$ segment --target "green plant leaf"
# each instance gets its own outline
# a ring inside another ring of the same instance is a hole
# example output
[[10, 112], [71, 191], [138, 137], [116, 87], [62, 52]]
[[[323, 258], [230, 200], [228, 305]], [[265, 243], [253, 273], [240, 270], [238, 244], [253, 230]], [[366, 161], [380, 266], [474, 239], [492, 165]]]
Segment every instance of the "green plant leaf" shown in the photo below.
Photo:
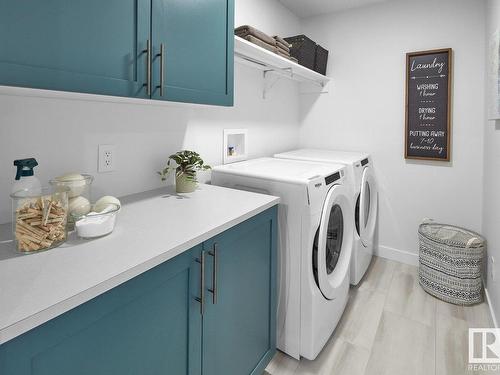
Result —
[[[184, 175], [190, 181], [197, 182], [196, 176], [196, 172], [211, 169], [210, 166], [205, 164], [203, 160], [198, 153], [193, 151], [187, 150], [182, 150], [178, 152], [169, 156], [166, 166], [161, 172], [157, 172], [160, 176], [162, 181], [165, 181], [168, 175], [174, 170], [177, 177]], [[175, 167], [171, 166], [172, 160], [177, 166]]]

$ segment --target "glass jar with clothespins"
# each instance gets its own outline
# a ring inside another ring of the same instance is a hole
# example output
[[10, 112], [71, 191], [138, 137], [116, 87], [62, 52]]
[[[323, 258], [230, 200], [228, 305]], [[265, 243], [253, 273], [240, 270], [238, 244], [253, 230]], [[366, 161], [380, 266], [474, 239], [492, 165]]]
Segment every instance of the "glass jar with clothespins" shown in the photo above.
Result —
[[28, 189], [17, 191], [11, 195], [13, 206], [13, 224], [14, 242], [16, 250], [22, 253], [34, 253], [54, 248], [59, 246], [65, 242], [67, 238], [68, 206], [68, 198], [69, 188], [62, 186], [54, 186], [35, 190]]

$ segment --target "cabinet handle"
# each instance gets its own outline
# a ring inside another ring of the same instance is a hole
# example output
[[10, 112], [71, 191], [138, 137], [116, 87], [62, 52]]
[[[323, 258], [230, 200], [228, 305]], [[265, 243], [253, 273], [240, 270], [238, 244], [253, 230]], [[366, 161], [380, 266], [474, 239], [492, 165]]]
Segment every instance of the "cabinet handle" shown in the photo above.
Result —
[[205, 294], [205, 290], [204, 292], [205, 286], [205, 252], [202, 251], [201, 254], [200, 258], [196, 258], [196, 262], [200, 264], [200, 297], [197, 297], [194, 299], [200, 303], [200, 314], [202, 315], [204, 314]]
[[212, 293], [212, 303], [215, 304], [217, 303], [217, 277], [218, 267], [217, 256], [218, 244], [214, 242], [213, 249], [213, 250], [208, 252], [209, 255], [213, 257], [213, 262], [212, 283], [212, 288], [207, 290]]
[[148, 39], [146, 49], [141, 52], [146, 53], [147, 76], [147, 82], [142, 86], [146, 87], [146, 90], [147, 96], [151, 96], [151, 40]]
[[160, 46], [160, 52], [155, 56], [160, 57], [160, 85], [156, 86], [156, 88], [159, 88], [160, 92], [160, 97], [163, 97], [164, 93], [165, 72], [164, 66], [165, 56], [165, 46], [162, 42]]

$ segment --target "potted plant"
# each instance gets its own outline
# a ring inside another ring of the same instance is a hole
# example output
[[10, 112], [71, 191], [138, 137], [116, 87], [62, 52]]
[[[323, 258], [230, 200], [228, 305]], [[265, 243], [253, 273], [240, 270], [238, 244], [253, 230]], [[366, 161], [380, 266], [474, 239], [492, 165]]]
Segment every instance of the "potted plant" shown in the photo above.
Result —
[[[204, 164], [203, 160], [197, 152], [187, 150], [183, 150], [169, 156], [166, 167], [161, 171], [158, 172], [162, 181], [165, 181], [170, 172], [175, 169], [176, 185], [176, 191], [179, 193], [189, 193], [194, 191], [197, 186], [197, 171], [204, 171], [212, 168], [208, 165]], [[172, 166], [171, 162], [176, 162], [177, 166]]]

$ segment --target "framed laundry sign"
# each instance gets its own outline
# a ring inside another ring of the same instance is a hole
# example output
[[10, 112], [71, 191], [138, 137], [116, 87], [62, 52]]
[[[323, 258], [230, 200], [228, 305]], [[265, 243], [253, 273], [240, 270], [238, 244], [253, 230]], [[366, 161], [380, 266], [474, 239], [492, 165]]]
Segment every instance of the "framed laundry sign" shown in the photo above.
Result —
[[412, 159], [450, 161], [451, 105], [452, 65], [452, 49], [439, 49], [427, 51], [408, 53], [406, 60], [406, 100], [405, 123], [405, 159]]

